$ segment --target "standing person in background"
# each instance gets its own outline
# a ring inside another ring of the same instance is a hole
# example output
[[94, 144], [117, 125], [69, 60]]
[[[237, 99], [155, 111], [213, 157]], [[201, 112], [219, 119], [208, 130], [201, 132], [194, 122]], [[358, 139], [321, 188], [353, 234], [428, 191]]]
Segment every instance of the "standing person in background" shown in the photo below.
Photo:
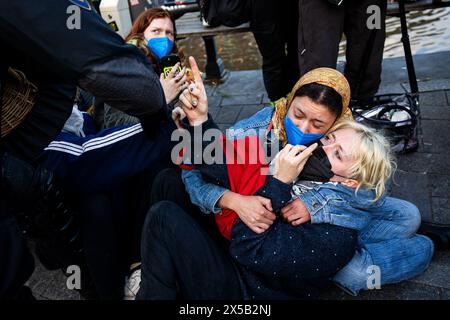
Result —
[[[385, 21], [387, 5], [387, 0], [345, 0], [338, 6], [335, 1], [325, 0], [299, 0], [298, 49], [298, 56], [300, 75], [318, 67], [327, 67], [336, 68], [340, 42], [343, 34], [346, 38], [346, 63], [344, 73], [350, 84], [352, 93], [352, 99], [359, 100], [371, 99], [378, 90], [381, 79], [382, 64], [385, 36]], [[368, 27], [368, 20], [374, 13], [367, 8], [374, 5], [378, 6], [380, 15], [374, 18], [380, 22], [380, 28], [374, 33]], [[366, 52], [368, 64], [365, 70], [361, 70]]]
[[250, 11], [250, 28], [255, 38], [260, 52], [262, 56], [263, 64], [262, 68], [263, 74], [264, 84], [270, 100], [275, 101], [287, 95], [300, 77], [298, 63], [297, 46], [297, 32], [296, 25], [298, 22], [298, 0], [290, 0], [281, 2], [277, 2], [273, 0], [267, 1], [249, 0]]

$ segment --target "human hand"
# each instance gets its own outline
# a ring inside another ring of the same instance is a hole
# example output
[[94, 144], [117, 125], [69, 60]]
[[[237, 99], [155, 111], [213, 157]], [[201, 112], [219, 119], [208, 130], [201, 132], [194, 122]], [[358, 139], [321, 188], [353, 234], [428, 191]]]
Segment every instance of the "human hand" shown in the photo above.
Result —
[[303, 169], [304, 165], [311, 155], [313, 151], [317, 148], [318, 143], [316, 143], [308, 147], [301, 145], [291, 146], [293, 145], [288, 144], [282, 149], [276, 157], [275, 162], [275, 172], [274, 177], [281, 181], [285, 183], [290, 183], [294, 181], [298, 176]]
[[173, 66], [171, 70], [165, 78], [163, 72], [160, 76], [160, 82], [163, 88], [164, 93], [167, 104], [168, 103], [172, 102], [183, 90], [187, 88], [188, 84], [186, 80], [186, 70], [185, 66], [177, 75], [177, 73], [180, 64], [179, 62]]
[[180, 100], [182, 104], [183, 111], [184, 111], [188, 119], [190, 124], [193, 126], [199, 125], [207, 121], [208, 117], [208, 105], [206, 93], [202, 79], [197, 63], [193, 57], [189, 57], [189, 62], [194, 80], [194, 82], [189, 83], [188, 89], [185, 89], [180, 96]]
[[178, 129], [184, 128], [183, 127], [182, 121], [186, 116], [186, 115], [182, 108], [178, 106], [172, 110], [172, 115], [171, 113], [172, 118], [176, 125]]
[[310, 214], [307, 208], [301, 200], [297, 198], [292, 202], [287, 205], [281, 209], [281, 216], [288, 222], [293, 226], [297, 226], [311, 220]]
[[262, 233], [268, 229], [273, 223], [276, 218], [275, 214], [272, 211], [271, 201], [269, 199], [258, 196], [245, 196], [229, 191], [228, 190], [221, 198], [218, 203], [221, 208], [227, 208], [233, 210], [237, 214], [244, 224], [245, 224], [254, 232], [258, 234]]

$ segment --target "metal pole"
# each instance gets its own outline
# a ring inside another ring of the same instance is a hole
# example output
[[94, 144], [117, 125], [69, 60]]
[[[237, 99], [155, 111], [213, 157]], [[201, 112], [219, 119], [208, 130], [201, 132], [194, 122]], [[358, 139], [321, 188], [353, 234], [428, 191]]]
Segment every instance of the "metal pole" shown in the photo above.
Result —
[[404, 0], [398, 0], [401, 26], [402, 37], [401, 39], [404, 48], [405, 58], [408, 74], [411, 91], [414, 95], [418, 93], [418, 87], [414, 64], [411, 49], [408, 32], [407, 27], [406, 15], [405, 6]]

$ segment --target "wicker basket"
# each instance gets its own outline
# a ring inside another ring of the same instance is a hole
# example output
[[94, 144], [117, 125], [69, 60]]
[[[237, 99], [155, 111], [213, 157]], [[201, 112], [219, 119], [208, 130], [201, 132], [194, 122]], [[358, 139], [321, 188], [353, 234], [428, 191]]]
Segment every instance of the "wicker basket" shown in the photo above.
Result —
[[20, 71], [10, 68], [9, 68], [4, 89], [3, 98], [3, 103], [1, 111], [1, 137], [3, 138], [22, 122], [32, 109], [35, 99], [37, 91], [37, 87], [27, 80], [26, 76]]

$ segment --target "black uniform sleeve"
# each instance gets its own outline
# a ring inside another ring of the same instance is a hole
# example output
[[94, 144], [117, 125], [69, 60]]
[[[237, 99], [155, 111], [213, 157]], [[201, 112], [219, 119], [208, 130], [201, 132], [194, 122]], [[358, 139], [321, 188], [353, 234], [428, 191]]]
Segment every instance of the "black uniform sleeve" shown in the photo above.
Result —
[[[154, 71], [149, 61], [138, 49], [133, 46], [125, 44], [122, 38], [114, 32], [110, 28], [94, 10], [87, 10], [80, 7], [75, 11], [71, 11], [76, 6], [68, 0], [13, 1], [5, 0], [0, 0], [0, 39], [2, 43], [2, 50], [10, 50], [29, 57], [30, 61], [45, 70], [58, 75], [69, 82], [75, 83], [95, 96], [101, 98], [110, 105], [131, 115], [143, 118], [160, 112], [166, 105], [164, 95], [159, 81], [159, 77]], [[71, 28], [74, 17], [76, 11], [79, 12], [79, 28]]]
[[27, 247], [24, 239], [15, 220], [12, 215], [6, 214], [6, 209], [4, 201], [1, 201], [0, 220], [0, 301], [4, 299], [13, 299], [18, 293], [20, 289], [25, 283], [31, 275], [34, 269], [34, 261], [32, 256]]

